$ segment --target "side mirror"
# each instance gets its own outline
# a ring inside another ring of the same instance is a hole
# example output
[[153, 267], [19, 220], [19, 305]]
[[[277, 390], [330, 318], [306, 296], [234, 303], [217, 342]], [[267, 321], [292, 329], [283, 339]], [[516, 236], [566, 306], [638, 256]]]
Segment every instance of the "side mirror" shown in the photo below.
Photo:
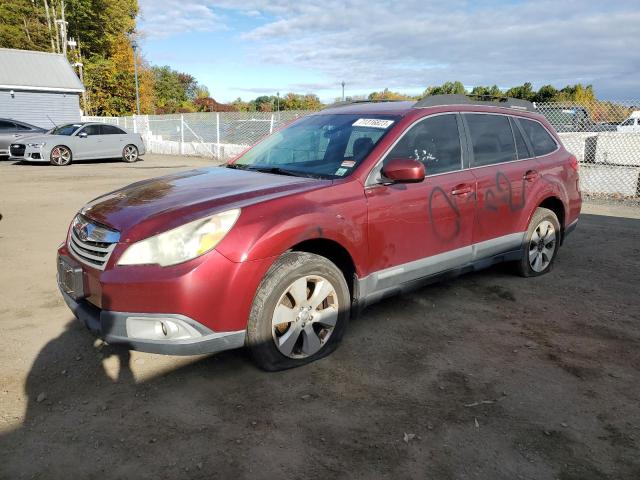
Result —
[[425, 177], [425, 169], [423, 164], [417, 160], [406, 158], [396, 158], [388, 161], [383, 167], [382, 172], [383, 176], [397, 183], [418, 183], [423, 181]]
[[78, 136], [80, 138], [87, 138], [88, 136], [89, 135], [85, 132], [81, 132]]

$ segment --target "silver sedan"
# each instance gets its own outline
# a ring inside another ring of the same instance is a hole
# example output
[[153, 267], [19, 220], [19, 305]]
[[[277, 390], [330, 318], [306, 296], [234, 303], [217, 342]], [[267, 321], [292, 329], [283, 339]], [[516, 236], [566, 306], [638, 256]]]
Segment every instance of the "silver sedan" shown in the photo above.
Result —
[[140, 135], [130, 133], [116, 126], [98, 123], [80, 123], [58, 126], [45, 134], [22, 138], [19, 142], [15, 142], [10, 145], [10, 159], [19, 161], [38, 162], [47, 162], [57, 166], [65, 166], [76, 160], [121, 158], [125, 162], [132, 163], [145, 153], [145, 145]]

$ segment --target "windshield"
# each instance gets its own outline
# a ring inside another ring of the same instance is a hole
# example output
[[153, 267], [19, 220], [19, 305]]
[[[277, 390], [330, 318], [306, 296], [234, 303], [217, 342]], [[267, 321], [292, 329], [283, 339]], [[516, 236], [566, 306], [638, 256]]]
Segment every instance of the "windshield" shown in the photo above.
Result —
[[66, 125], [58, 126], [53, 129], [49, 131], [49, 134], [56, 135], [63, 135], [70, 136], [83, 126], [79, 124], [68, 124]]
[[348, 176], [365, 158], [397, 121], [400, 117], [387, 115], [319, 114], [306, 117], [267, 138], [237, 159], [231, 167], [262, 170], [270, 172], [324, 178], [339, 178]]

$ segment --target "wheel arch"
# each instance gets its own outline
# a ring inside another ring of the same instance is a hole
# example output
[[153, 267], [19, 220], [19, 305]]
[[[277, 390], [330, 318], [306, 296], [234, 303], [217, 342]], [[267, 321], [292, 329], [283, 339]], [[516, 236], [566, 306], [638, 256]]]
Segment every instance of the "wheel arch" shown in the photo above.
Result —
[[319, 237], [305, 240], [293, 245], [288, 251], [312, 253], [326, 258], [335, 264], [343, 274], [347, 283], [352, 299], [355, 295], [354, 291], [356, 283], [355, 279], [356, 275], [356, 270], [355, 263], [349, 251], [343, 245], [336, 241], [331, 239]]
[[562, 243], [564, 239], [564, 235], [566, 215], [566, 209], [564, 204], [561, 199], [556, 196], [549, 196], [544, 199], [539, 203], [538, 208], [545, 208], [553, 211], [556, 215], [560, 224], [561, 234], [560, 243]]

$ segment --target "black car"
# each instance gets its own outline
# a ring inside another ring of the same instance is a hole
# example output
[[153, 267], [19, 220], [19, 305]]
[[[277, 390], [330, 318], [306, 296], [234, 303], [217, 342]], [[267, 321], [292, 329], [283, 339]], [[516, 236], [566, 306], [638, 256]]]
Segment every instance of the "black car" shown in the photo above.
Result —
[[47, 130], [27, 123], [9, 119], [0, 119], [0, 157], [9, 157], [9, 145], [19, 138], [45, 133]]

